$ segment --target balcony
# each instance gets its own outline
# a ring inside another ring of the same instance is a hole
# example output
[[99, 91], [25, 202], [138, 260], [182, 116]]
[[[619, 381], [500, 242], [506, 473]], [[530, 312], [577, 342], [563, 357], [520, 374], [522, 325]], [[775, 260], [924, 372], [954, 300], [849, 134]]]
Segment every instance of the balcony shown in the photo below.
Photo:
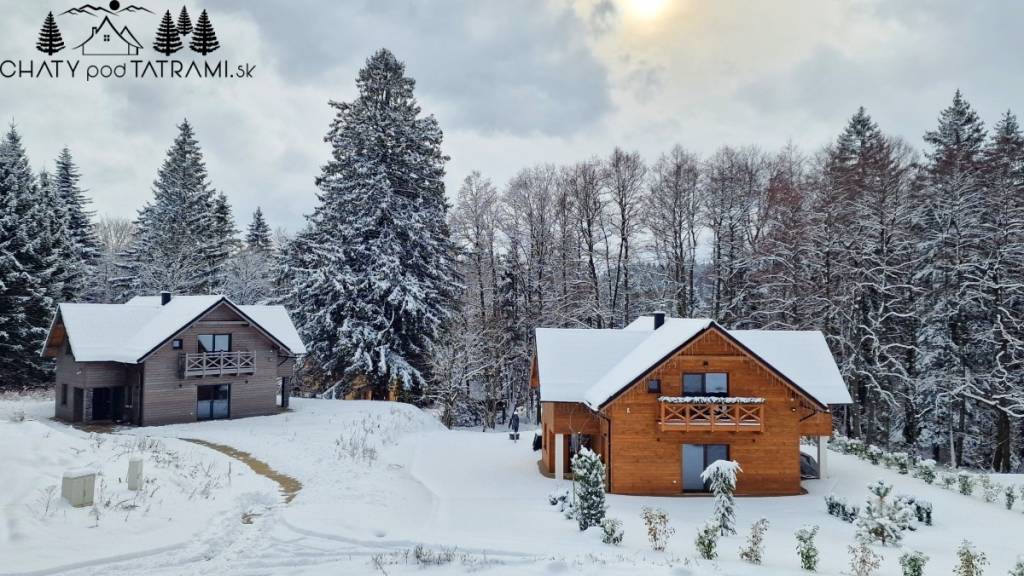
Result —
[[239, 351], [235, 352], [191, 353], [181, 355], [181, 377], [195, 377], [252, 374], [255, 372], [255, 356], [254, 352]]
[[658, 423], [660, 431], [705, 432], [762, 432], [764, 428], [764, 398], [661, 397], [659, 401], [660, 407], [660, 418]]

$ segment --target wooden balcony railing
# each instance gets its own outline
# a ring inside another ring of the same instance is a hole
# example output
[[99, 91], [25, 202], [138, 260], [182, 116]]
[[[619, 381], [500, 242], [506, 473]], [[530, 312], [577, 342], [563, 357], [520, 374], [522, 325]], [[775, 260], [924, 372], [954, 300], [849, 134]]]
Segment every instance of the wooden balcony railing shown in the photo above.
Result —
[[188, 353], [181, 355], [181, 372], [183, 377], [251, 374], [255, 372], [255, 353], [245, 351], [238, 351], [236, 352]]
[[660, 418], [658, 423], [660, 431], [681, 431], [688, 432], [699, 431], [748, 432], [761, 432], [764, 428], [764, 404], [762, 399], [746, 399], [739, 401], [735, 399], [724, 399], [720, 403], [704, 399], [688, 402], [686, 398], [663, 398], [660, 402]]

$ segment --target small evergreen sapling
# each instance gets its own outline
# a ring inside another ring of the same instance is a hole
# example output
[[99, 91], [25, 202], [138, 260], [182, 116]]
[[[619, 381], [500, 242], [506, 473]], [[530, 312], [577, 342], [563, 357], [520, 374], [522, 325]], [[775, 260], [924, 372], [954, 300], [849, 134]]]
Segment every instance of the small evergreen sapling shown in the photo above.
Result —
[[877, 465], [881, 463], [884, 453], [882, 449], [876, 446], [872, 445], [867, 448], [866, 455], [868, 461], [872, 464]]
[[1024, 576], [1024, 559], [1018, 558], [1013, 568], [1008, 572], [1009, 576]]
[[984, 572], [984, 567], [989, 563], [985, 554], [974, 549], [973, 545], [969, 541], [964, 540], [959, 548], [957, 552], [959, 563], [954, 569], [954, 576], [982, 576]]
[[899, 474], [905, 475], [909, 473], [911, 465], [911, 460], [910, 455], [904, 452], [896, 452], [889, 455], [891, 464], [897, 470]]
[[601, 521], [600, 525], [602, 530], [602, 543], [613, 545], [619, 545], [622, 541], [624, 534], [623, 530], [621, 529], [622, 523], [620, 520], [608, 517], [604, 517]]
[[924, 572], [924, 566], [928, 563], [929, 557], [921, 552], [913, 551], [901, 555], [899, 559], [902, 571], [902, 576], [923, 576]]
[[668, 514], [662, 509], [658, 508], [644, 507], [642, 510], [642, 515], [647, 531], [648, 537], [654, 551], [664, 551], [667, 545], [667, 541], [675, 532], [674, 528], [668, 526]]
[[954, 489], [957, 484], [957, 476], [952, 473], [942, 473], [940, 476], [940, 482], [943, 488], [950, 490]]
[[734, 461], [719, 460], [709, 465], [701, 474], [701, 479], [710, 486], [711, 491], [715, 496], [715, 506], [713, 514], [713, 521], [718, 524], [721, 535], [735, 535], [735, 502], [734, 495], [737, 473], [742, 471], [739, 465]]
[[709, 560], [713, 560], [718, 557], [717, 546], [720, 528], [720, 526], [715, 520], [707, 520], [704, 524], [698, 531], [695, 541], [695, 546], [698, 554], [702, 559]]
[[848, 550], [850, 554], [850, 570], [849, 574], [852, 576], [870, 576], [876, 572], [879, 568], [883, 558], [875, 553], [867, 544], [861, 542], [855, 545], [848, 546]]
[[600, 524], [605, 515], [606, 510], [604, 481], [605, 475], [604, 464], [596, 453], [584, 447], [572, 458], [572, 466], [574, 477], [577, 482], [577, 490], [576, 517], [581, 531]]
[[812, 572], [816, 571], [819, 558], [819, 553], [814, 541], [819, 529], [815, 524], [814, 526], [806, 526], [800, 529], [794, 534], [797, 541], [797, 552], [803, 569]]
[[769, 521], [765, 518], [761, 518], [752, 524], [750, 534], [746, 543], [739, 551], [739, 556], [743, 560], [753, 564], [761, 564], [763, 560], [764, 550], [764, 536], [769, 526]]
[[869, 492], [874, 496], [868, 498], [855, 523], [858, 541], [865, 543], [879, 542], [883, 545], [899, 543], [902, 537], [902, 532], [909, 528], [914, 513], [905, 500], [891, 496], [892, 486], [881, 480], [868, 486]]
[[997, 499], [1000, 491], [1000, 485], [994, 482], [989, 474], [983, 474], [977, 478], [977, 483], [981, 490], [983, 498], [986, 502], [991, 503]]
[[931, 459], [927, 459], [919, 462], [914, 471], [914, 475], [928, 484], [932, 484], [936, 478], [936, 461]]
[[956, 475], [956, 479], [958, 491], [963, 495], [972, 495], [975, 487], [976, 481], [975, 477], [967, 471], [959, 471]]
[[1005, 505], [1007, 510], [1012, 510], [1016, 499], [1016, 491], [1015, 487], [1011, 485], [1004, 486], [1004, 499]]

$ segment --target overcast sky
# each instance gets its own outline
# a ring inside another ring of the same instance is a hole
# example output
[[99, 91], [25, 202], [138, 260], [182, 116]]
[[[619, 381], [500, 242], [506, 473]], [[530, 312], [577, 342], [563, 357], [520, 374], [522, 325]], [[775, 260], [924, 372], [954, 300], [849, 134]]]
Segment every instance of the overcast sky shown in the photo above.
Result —
[[[98, 212], [131, 217], [151, 195], [151, 183], [182, 118], [188, 117], [196, 129], [214, 186], [228, 195], [242, 226], [260, 204], [274, 225], [296, 230], [315, 202], [314, 179], [329, 153], [322, 139], [332, 115], [327, 101], [352, 99], [356, 72], [375, 49], [386, 46], [406, 63], [424, 112], [435, 114], [444, 130], [450, 195], [469, 172], [478, 169], [501, 185], [522, 166], [545, 162], [562, 163], [607, 153], [616, 145], [638, 150], [651, 160], [676, 143], [705, 154], [724, 144], [777, 147], [791, 141], [810, 151], [830, 141], [859, 105], [864, 105], [886, 131], [903, 136], [916, 146], [959, 86], [990, 126], [1004, 109], [1021, 109], [1024, 2], [941, 0], [774, 0], [770, 1], [686, 0], [210, 0], [184, 3], [194, 17], [207, 8], [222, 46], [216, 57], [255, 65], [255, 80], [165, 80], [0, 79], [0, 112], [20, 128], [34, 166], [49, 165], [64, 144], [72, 148]], [[47, 10], [59, 13], [83, 3], [70, 0], [4, 0], [5, 12], [0, 22], [0, 60], [40, 60], [33, 44]], [[77, 58], [86, 64], [122, 62], [120, 57], [85, 57], [72, 53], [98, 19], [67, 15], [56, 18], [69, 47], [54, 58]], [[116, 23], [129, 26], [145, 47], [140, 58], [158, 58], [150, 47], [159, 17], [140, 13], [119, 16]], [[142, 0], [135, 2], [159, 14], [180, 12], [182, 1]]]

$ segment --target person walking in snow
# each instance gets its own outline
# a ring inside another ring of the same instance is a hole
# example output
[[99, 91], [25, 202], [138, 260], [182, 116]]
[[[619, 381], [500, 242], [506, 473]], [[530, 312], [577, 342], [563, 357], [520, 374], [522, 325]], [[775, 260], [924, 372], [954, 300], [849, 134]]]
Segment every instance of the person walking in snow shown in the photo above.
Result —
[[519, 417], [517, 412], [513, 412], [509, 422], [509, 429], [511, 430], [510, 437], [512, 439], [516, 442], [518, 442], [519, 436]]

